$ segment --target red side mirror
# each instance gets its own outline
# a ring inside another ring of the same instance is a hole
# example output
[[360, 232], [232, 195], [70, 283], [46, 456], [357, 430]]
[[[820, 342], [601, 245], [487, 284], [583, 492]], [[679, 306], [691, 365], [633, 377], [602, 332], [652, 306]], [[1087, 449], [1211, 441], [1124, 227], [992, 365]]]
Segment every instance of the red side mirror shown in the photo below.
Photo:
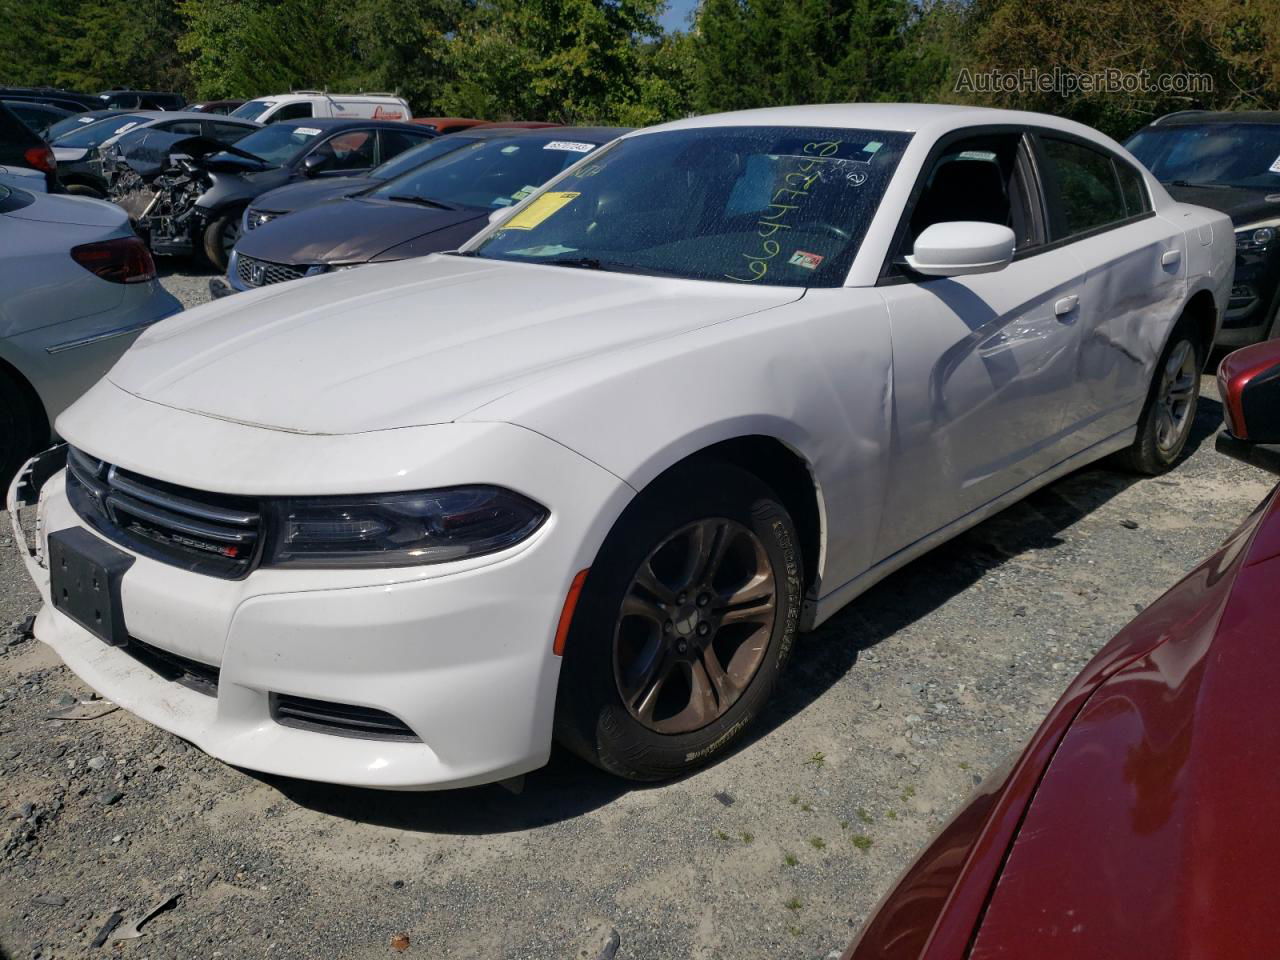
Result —
[[1270, 445], [1280, 445], [1280, 339], [1262, 343], [1233, 352], [1223, 360], [1218, 373], [1218, 389], [1224, 405], [1225, 430], [1219, 434], [1216, 444], [1218, 451], [1280, 474], [1280, 450]]

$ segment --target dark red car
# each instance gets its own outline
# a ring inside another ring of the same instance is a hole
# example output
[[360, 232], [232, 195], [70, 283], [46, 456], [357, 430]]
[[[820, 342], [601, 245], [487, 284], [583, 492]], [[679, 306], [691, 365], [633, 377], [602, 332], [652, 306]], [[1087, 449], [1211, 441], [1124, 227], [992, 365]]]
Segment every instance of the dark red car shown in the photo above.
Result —
[[[845, 955], [845, 960], [992, 960], [1100, 960], [1112, 958], [1251, 960], [1278, 955], [1273, 872], [1280, 859], [1280, 498], [1275, 490], [1219, 550], [1121, 631], [1075, 679], [1020, 755], [988, 779], [899, 881]], [[1218, 375], [1227, 421], [1217, 449], [1280, 473], [1280, 422], [1280, 340], [1237, 351], [1225, 360]]]

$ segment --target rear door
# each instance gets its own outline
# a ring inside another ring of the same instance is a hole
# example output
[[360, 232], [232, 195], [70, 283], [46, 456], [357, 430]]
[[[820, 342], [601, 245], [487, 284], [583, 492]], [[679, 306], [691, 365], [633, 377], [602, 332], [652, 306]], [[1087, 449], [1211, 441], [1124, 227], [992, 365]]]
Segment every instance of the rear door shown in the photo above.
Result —
[[[1048, 245], [1044, 206], [1028, 138], [1023, 129], [1002, 127], [986, 132], [967, 131], [942, 141], [925, 167], [900, 226], [894, 254], [879, 287], [889, 309], [893, 346], [894, 456], [877, 554], [888, 556], [1031, 480], [1064, 459], [1063, 406], [1072, 395], [1079, 343], [1074, 311], [1081, 293], [1080, 266], [1071, 255]], [[933, 279], [912, 273], [901, 263], [921, 231], [937, 222], [980, 221], [1011, 226], [1017, 241], [1013, 263], [995, 273]]]
[[1152, 370], [1185, 298], [1187, 245], [1182, 231], [1156, 215], [1142, 175], [1129, 161], [1093, 142], [1042, 129], [1035, 134], [1038, 161], [1043, 173], [1053, 244], [1078, 260], [1084, 282], [1078, 313], [1080, 347], [1072, 394], [1064, 408], [1072, 452], [1080, 451], [1135, 426], [1148, 390]]

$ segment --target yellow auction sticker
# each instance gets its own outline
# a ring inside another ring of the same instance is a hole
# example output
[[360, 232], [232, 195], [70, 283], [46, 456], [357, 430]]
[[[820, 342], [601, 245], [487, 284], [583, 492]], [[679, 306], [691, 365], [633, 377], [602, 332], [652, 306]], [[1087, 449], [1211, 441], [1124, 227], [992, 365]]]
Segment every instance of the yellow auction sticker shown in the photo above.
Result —
[[536, 198], [532, 203], [501, 226], [502, 229], [533, 229], [580, 195], [580, 192], [547, 192]]

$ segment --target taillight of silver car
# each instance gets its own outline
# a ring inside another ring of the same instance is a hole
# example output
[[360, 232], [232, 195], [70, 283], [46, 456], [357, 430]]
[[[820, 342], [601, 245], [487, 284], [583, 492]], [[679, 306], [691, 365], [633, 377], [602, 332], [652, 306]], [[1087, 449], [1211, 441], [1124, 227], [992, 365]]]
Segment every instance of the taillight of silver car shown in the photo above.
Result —
[[125, 237], [75, 246], [70, 250], [71, 257], [82, 266], [102, 279], [114, 283], [137, 283], [151, 280], [156, 277], [156, 268], [151, 255], [145, 244], [137, 237]]

